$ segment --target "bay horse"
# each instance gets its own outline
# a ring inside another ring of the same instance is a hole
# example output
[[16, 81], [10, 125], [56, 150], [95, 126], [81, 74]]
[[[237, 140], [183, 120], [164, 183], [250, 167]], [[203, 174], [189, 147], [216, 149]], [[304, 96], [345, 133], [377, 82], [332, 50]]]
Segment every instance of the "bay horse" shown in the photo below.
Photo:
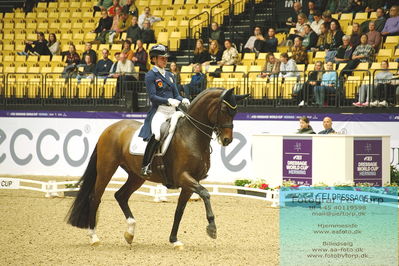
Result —
[[[233, 89], [212, 88], [203, 91], [195, 98], [184, 116], [178, 121], [174, 135], [168, 148], [163, 158], [165, 168], [164, 172], [154, 167], [149, 181], [163, 183], [165, 174], [170, 177], [173, 182], [175, 188], [181, 188], [169, 241], [177, 248], [182, 248], [184, 244], [177, 239], [178, 229], [186, 204], [193, 193], [197, 193], [204, 202], [206, 211], [206, 217], [208, 221], [207, 233], [211, 238], [215, 239], [217, 235], [215, 220], [211, 206], [209, 192], [198, 182], [206, 177], [210, 166], [210, 141], [214, 131], [220, 144], [226, 146], [233, 141], [233, 118], [237, 111], [237, 103], [250, 95], [233, 95]], [[67, 218], [68, 223], [79, 228], [89, 228], [90, 245], [97, 245], [101, 242], [95, 232], [96, 224], [96, 214], [103, 194], [108, 183], [119, 166], [123, 168], [128, 174], [127, 182], [115, 193], [115, 197], [125, 215], [128, 227], [124, 235], [126, 242], [131, 244], [133, 240], [136, 221], [128, 205], [128, 201], [133, 192], [140, 188], [145, 181], [140, 175], [142, 160], [142, 156], [129, 154], [130, 142], [135, 131], [139, 129], [142, 123], [134, 120], [122, 120], [107, 127], [101, 134], [84, 173], [78, 183], [80, 187], [78, 194], [69, 211]], [[154, 161], [161, 159], [156, 156]]]

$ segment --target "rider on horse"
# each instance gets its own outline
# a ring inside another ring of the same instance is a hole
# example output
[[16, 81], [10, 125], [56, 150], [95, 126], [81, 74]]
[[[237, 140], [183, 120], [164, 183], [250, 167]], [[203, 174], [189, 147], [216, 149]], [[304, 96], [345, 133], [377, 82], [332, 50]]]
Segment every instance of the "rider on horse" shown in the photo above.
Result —
[[167, 49], [164, 45], [159, 44], [152, 47], [149, 53], [151, 62], [154, 66], [145, 76], [145, 81], [146, 87], [152, 106], [148, 113], [143, 126], [139, 134], [144, 140], [148, 142], [143, 159], [141, 174], [144, 177], [148, 177], [152, 172], [150, 168], [155, 151], [158, 149], [160, 140], [160, 131], [162, 123], [171, 117], [176, 111], [176, 107], [182, 102], [183, 104], [188, 106], [191, 102], [189, 100], [180, 96], [175, 82], [171, 73], [165, 70], [167, 63], [167, 59], [169, 55]]

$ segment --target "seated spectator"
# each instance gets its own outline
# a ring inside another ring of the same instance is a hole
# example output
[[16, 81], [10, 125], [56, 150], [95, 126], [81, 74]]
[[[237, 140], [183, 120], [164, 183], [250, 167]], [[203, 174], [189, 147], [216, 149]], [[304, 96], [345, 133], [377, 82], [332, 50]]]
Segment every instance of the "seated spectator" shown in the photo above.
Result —
[[96, 52], [92, 49], [92, 44], [90, 42], [86, 42], [85, 46], [85, 50], [82, 55], [80, 63], [83, 64], [85, 64], [85, 58], [86, 54], [89, 54], [91, 57], [91, 61], [94, 65], [97, 61], [97, 56]]
[[54, 33], [50, 33], [49, 36], [49, 40], [48, 44], [47, 44], [50, 51], [52, 55], [59, 55], [60, 53], [60, 44], [57, 40], [56, 35]]
[[282, 53], [280, 56], [280, 62], [279, 77], [285, 78], [290, 77], [298, 77], [300, 76], [295, 60], [289, 57], [287, 53]]
[[261, 28], [258, 26], [257, 25], [254, 29], [254, 35], [250, 36], [244, 47], [244, 52], [256, 52], [258, 53], [262, 51], [263, 49], [263, 44], [265, 39], [262, 34]]
[[98, 11], [107, 10], [112, 6], [113, 2], [112, 0], [99, 0], [96, 6], [93, 7], [93, 9], [95, 12]]
[[386, 2], [385, 0], [367, 0], [365, 4], [366, 8], [365, 7], [365, 12], [373, 12], [380, 8], [384, 6]]
[[339, 24], [338, 20], [334, 18], [332, 18], [332, 13], [334, 13], [334, 12], [327, 10], [322, 13], [322, 18], [328, 29], [330, 29], [330, 23], [334, 21], [335, 22], [338, 24]]
[[352, 26], [352, 32], [350, 42], [352, 47], [355, 48], [360, 44], [360, 35], [361, 37], [360, 25], [357, 23], [353, 23]]
[[286, 21], [286, 25], [290, 27], [294, 27], [296, 24], [298, 20], [297, 19], [299, 14], [302, 13], [303, 13], [302, 8], [302, 6], [300, 2], [294, 2], [292, 9], [290, 9], [290, 13]]
[[368, 44], [368, 39], [367, 35], [363, 34], [361, 37], [361, 41], [360, 45], [357, 46], [352, 55], [352, 60], [348, 61], [347, 65], [344, 67], [342, 72], [343, 74], [347, 74], [351, 73], [351, 70], [354, 70], [360, 62], [367, 62], [371, 63], [373, 58], [374, 52], [374, 50], [371, 45]]
[[318, 38], [316, 46], [316, 49], [319, 51], [323, 51], [327, 49], [328, 49], [332, 42], [332, 36], [329, 32], [328, 24], [324, 23], [320, 26], [320, 31], [321, 33]]
[[146, 51], [143, 46], [143, 42], [141, 40], [137, 40], [136, 47], [137, 47], [135, 52], [134, 53], [132, 60], [135, 66], [139, 66], [140, 72], [146, 72], [148, 71], [147, 66], [148, 55]]
[[[171, 73], [174, 80], [174, 83], [178, 85], [178, 86], [182, 84], [181, 83], [180, 71], [176, 63], [177, 62], [171, 62], [170, 65], [170, 73]], [[181, 91], [180, 88], [179, 91]]]
[[350, 41], [351, 37], [347, 35], [342, 36], [343, 44], [338, 48], [337, 53], [335, 57], [335, 62], [339, 64], [340, 63], [347, 63], [351, 58], [354, 48], [351, 46]]
[[143, 27], [141, 33], [141, 38], [143, 43], [147, 44], [150, 43], [154, 43], [156, 42], [154, 30], [151, 29], [151, 25], [149, 21], [147, 19], [145, 22], [144, 20]]
[[314, 70], [309, 72], [307, 81], [305, 84], [305, 88], [297, 94], [297, 101], [299, 102], [298, 106], [306, 106], [304, 105], [312, 104], [313, 100], [313, 96], [314, 88], [315, 86], [319, 86], [321, 83], [323, 73], [324, 69], [324, 65], [322, 61], [317, 61], [315, 64]]
[[111, 70], [111, 68], [113, 64], [112, 60], [109, 59], [109, 53], [108, 49], [103, 48], [102, 53], [103, 58], [99, 60], [97, 64], [96, 63], [95, 74], [99, 77], [104, 77], [108, 76]]
[[201, 64], [195, 64], [193, 68], [194, 75], [191, 78], [191, 80], [189, 84], [183, 85], [183, 86], [185, 97], [192, 100], [193, 98], [206, 88], [206, 75], [202, 73], [202, 69]]
[[119, 56], [119, 59], [117, 65], [115, 77], [118, 77], [122, 75], [129, 74], [130, 74], [134, 72], [134, 65], [132, 61], [130, 60], [128, 60], [127, 56], [125, 53], [121, 52]]
[[322, 34], [320, 28], [324, 21], [321, 16], [321, 13], [318, 11], [316, 11], [313, 16], [314, 20], [311, 24], [311, 27], [314, 32], [318, 35]]
[[112, 7], [111, 5], [108, 9], [108, 14], [112, 17], [116, 15], [117, 14], [116, 9], [120, 9], [121, 11], [122, 7], [119, 4], [120, 1], [118, 0], [113, 0], [113, 2]]
[[381, 35], [381, 33], [375, 30], [375, 22], [370, 22], [369, 25], [369, 31], [367, 34], [368, 40], [368, 44], [370, 44], [376, 52], [378, 52], [382, 40]]
[[278, 41], [276, 37], [275, 36], [275, 30], [274, 28], [270, 28], [269, 27], [267, 36], [264, 40], [263, 47], [261, 51], [261, 52], [265, 52], [267, 53], [272, 52], [276, 52], [277, 51]]
[[101, 17], [98, 24], [97, 28], [90, 32], [97, 33], [97, 36], [95, 40], [98, 41], [103, 44], [106, 43], [106, 36], [109, 32], [111, 29], [113, 21], [113, 18], [108, 16], [108, 12], [106, 10], [102, 10], [101, 13]]
[[209, 54], [210, 61], [205, 62], [204, 64], [205, 66], [210, 65], [217, 65], [218, 62], [222, 60], [222, 56], [223, 52], [219, 49], [219, 44], [217, 40], [212, 40], [210, 43], [208, 52]]
[[79, 70], [79, 74], [77, 76], [78, 81], [85, 78], [86, 79], [94, 79], [96, 71], [96, 64], [93, 64], [92, 60], [91, 62], [91, 56], [88, 54], [86, 54], [84, 60], [85, 58], [85, 62], [83, 66], [83, 70], [81, 73]]
[[196, 42], [196, 46], [194, 50], [194, 55], [192, 60], [191, 61], [191, 66], [193, 66], [197, 64], [202, 64], [208, 61], [210, 61], [210, 56], [207, 50], [205, 48], [202, 39], [198, 39]]
[[67, 77], [71, 76], [74, 71], [79, 63], [80, 63], [80, 57], [76, 50], [74, 43], [69, 45], [69, 50], [67, 51], [62, 52], [61, 54], [67, 65], [64, 69], [63, 73], [63, 77]]
[[30, 55], [28, 54], [37, 55], [52, 55], [47, 44], [48, 44], [47, 40], [46, 40], [43, 32], [38, 32], [37, 35], [37, 39], [36, 41], [32, 41], [26, 40], [25, 43], [25, 48], [24, 52], [17, 52], [18, 55]]
[[[390, 102], [394, 104], [395, 87], [391, 83], [391, 79], [393, 78], [393, 74], [389, 70], [389, 65], [388, 61], [382, 61], [381, 64], [381, 68], [383, 71], [377, 73], [374, 80], [374, 87], [373, 94], [376, 95], [376, 100], [370, 103], [370, 106], [375, 107], [388, 107]], [[363, 96], [366, 91], [366, 95], [370, 90], [363, 88]], [[369, 98], [373, 98], [373, 95], [370, 95]], [[359, 93], [360, 95], [360, 88]], [[360, 98], [359, 101], [360, 103]]]
[[311, 0], [308, 3], [308, 20], [311, 24], [314, 20], [314, 15], [317, 11], [315, 1]]
[[384, 36], [398, 36], [399, 34], [399, 6], [392, 6], [389, 12], [390, 18], [388, 18], [383, 29], [381, 33]]
[[126, 56], [128, 60], [132, 60], [134, 52], [133, 51], [131, 48], [131, 42], [129, 40], [125, 40], [124, 42], [123, 40], [122, 50], [122, 54], [123, 52]]
[[332, 119], [329, 117], [324, 117], [323, 122], [323, 124], [324, 130], [321, 131], [317, 134], [333, 134], [337, 132], [332, 128]]
[[307, 64], [308, 62], [308, 56], [306, 50], [306, 49], [302, 44], [302, 38], [300, 37], [296, 37], [294, 41], [294, 45], [291, 50], [292, 54], [291, 58], [298, 64]]
[[300, 13], [298, 16], [298, 21], [296, 24], [294, 34], [290, 34], [287, 38], [287, 40], [289, 40], [293, 41], [295, 38], [296, 37], [302, 37], [305, 35], [304, 26], [309, 23], [305, 14], [304, 13]]
[[350, 6], [353, 1], [354, 0], [338, 0], [337, 3], [336, 9], [334, 13], [340, 13], [338, 14], [346, 13], [350, 13]]
[[143, 14], [140, 15], [138, 20], [138, 24], [140, 28], [144, 29], [144, 22], [147, 21], [150, 23], [150, 27], [154, 23], [162, 20], [162, 18], [156, 17], [151, 15], [150, 10], [150, 6], [149, 8], [148, 6], [144, 8]]
[[126, 91], [132, 91], [133, 95], [132, 96], [133, 101], [132, 104], [133, 109], [136, 110], [138, 105], [137, 91], [133, 90], [135, 83], [133, 82], [137, 81], [138, 77], [134, 70], [134, 65], [131, 60], [128, 60], [126, 54], [122, 53], [121, 52], [119, 61], [118, 61], [116, 70], [115, 74], [112, 74], [112, 77], [117, 78], [117, 95], [121, 95], [122, 94]]
[[381, 32], [382, 32], [385, 26], [387, 20], [385, 16], [384, 11], [382, 8], [378, 8], [376, 11], [377, 19], [373, 22], [375, 22], [375, 25], [376, 31]]
[[137, 16], [132, 16], [131, 22], [131, 26], [127, 29], [127, 39], [129, 39], [132, 43], [136, 43], [137, 40], [141, 39], [141, 28], [139, 27], [137, 22], [138, 20]]
[[127, 13], [124, 13], [122, 12], [118, 21], [118, 25], [116, 31], [119, 35], [120, 34], [124, 32], [127, 32], [127, 29], [131, 26], [132, 20], [132, 16]]
[[122, 13], [123, 12], [130, 15], [138, 17], [138, 9], [136, 5], [134, 0], [126, 0], [126, 2], [122, 9]]
[[312, 130], [314, 129], [310, 126], [310, 122], [308, 118], [304, 116], [299, 119], [300, 124], [300, 128], [298, 129], [297, 134], [317, 134]]
[[349, 8], [348, 12], [355, 14], [361, 12], [365, 12], [366, 6], [366, 4], [364, 0], [353, 0], [350, 5]]
[[318, 37], [316, 33], [312, 30], [311, 26], [307, 24], [304, 28], [305, 30], [305, 35], [304, 35], [302, 44], [305, 48], [305, 50], [309, 51], [315, 49], [317, 44]]
[[278, 73], [280, 69], [280, 62], [277, 60], [276, 59], [273, 53], [268, 53], [266, 57], [266, 62], [262, 70], [261, 77], [268, 77], [270, 76]]
[[119, 7], [118, 6], [115, 10], [115, 14], [116, 13], [113, 17], [113, 22], [110, 30], [108, 36], [108, 42], [112, 44], [114, 39], [114, 38], [118, 36], [117, 32], [120, 18], [121, 18], [121, 8]]
[[224, 45], [225, 43], [225, 49], [222, 56], [222, 60], [218, 62], [219, 67], [220, 66], [229, 65], [235, 65], [238, 63], [239, 59], [239, 57], [238, 52], [236, 48], [232, 46], [232, 42], [229, 40], [225, 40]]
[[224, 33], [219, 26], [217, 22], [212, 22], [211, 26], [209, 42], [213, 41], [211, 40], [216, 40], [218, 43], [220, 48], [222, 48], [224, 44], [225, 38]]
[[333, 20], [330, 24], [330, 31], [329, 33], [331, 37], [332, 41], [331, 45], [329, 47], [330, 50], [334, 50], [338, 48], [341, 44], [342, 46], [342, 38], [344, 34], [341, 29], [340, 26], [340, 24], [334, 21]]
[[110, 70], [110, 74], [109, 76], [113, 77], [113, 74], [116, 73], [117, 65], [120, 59], [120, 52], [116, 52], [114, 55], [115, 59], [115, 61], [112, 65]]
[[317, 106], [323, 106], [325, 98], [326, 93], [333, 93], [336, 91], [337, 77], [336, 73], [333, 69], [333, 63], [331, 62], [327, 62], [326, 67], [327, 72], [323, 73], [321, 84], [317, 86], [314, 86], [314, 88], [315, 102]]

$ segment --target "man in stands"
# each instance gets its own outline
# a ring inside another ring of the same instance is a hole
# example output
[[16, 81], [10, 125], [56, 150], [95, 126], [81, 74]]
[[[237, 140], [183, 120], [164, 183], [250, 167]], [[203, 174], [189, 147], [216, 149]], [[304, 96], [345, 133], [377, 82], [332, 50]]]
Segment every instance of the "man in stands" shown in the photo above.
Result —
[[194, 74], [191, 78], [191, 79], [190, 83], [183, 86], [185, 97], [189, 99], [192, 99], [202, 91], [206, 88], [206, 75], [202, 73], [202, 68], [201, 64], [197, 64], [193, 66]]
[[320, 11], [316, 11], [313, 15], [314, 20], [311, 24], [311, 27], [314, 32], [318, 35], [320, 35], [321, 34], [320, 27], [324, 22], [324, 20], [322, 18]]
[[384, 28], [386, 22], [385, 13], [384, 15], [384, 10], [382, 8], [378, 8], [376, 11], [377, 19], [373, 22], [375, 22], [375, 30], [381, 33]]
[[150, 13], [150, 9], [149, 7], [145, 7], [144, 9], [144, 13], [140, 15], [138, 19], [138, 23], [139, 27], [143, 29], [145, 20], [146, 21], [149, 21], [150, 25], [152, 25], [154, 23], [162, 20], [162, 18], [156, 17], [151, 15]]
[[91, 32], [97, 33], [96, 41], [100, 41], [99, 42], [104, 44], [106, 41], [106, 34], [108, 33], [112, 26], [113, 20], [113, 18], [108, 16], [108, 12], [106, 10], [102, 10], [101, 12], [101, 16], [102, 16], [99, 21], [97, 28]]
[[306, 24], [304, 27], [305, 34], [303, 38], [303, 42], [302, 44], [305, 48], [308, 51], [312, 49], [312, 48], [316, 48], [318, 37], [316, 33], [314, 32], [309, 24]]
[[268, 30], [268, 34], [264, 41], [263, 48], [262, 52], [267, 52], [267, 53], [271, 52], [275, 52], [277, 51], [278, 41], [276, 37], [275, 36], [275, 29], [273, 28], [269, 28]]
[[391, 6], [389, 14], [390, 14], [390, 18], [388, 18], [383, 29], [381, 33], [384, 36], [398, 36], [399, 34], [399, 6]]
[[263, 44], [263, 42], [265, 39], [262, 34], [261, 28], [258, 26], [257, 25], [254, 29], [254, 35], [249, 37], [249, 38], [244, 47], [244, 51], [247, 52], [258, 52], [258, 53], [262, 50]]
[[133, 2], [132, 0], [126, 0], [126, 2], [124, 6], [123, 5], [123, 10], [121, 10], [125, 13], [127, 13], [133, 16], [138, 16], [138, 11], [137, 7]]
[[109, 58], [109, 53], [108, 49], [103, 49], [102, 52], [103, 57], [101, 60], [100, 59], [96, 65], [95, 72], [97, 76], [107, 76], [109, 73], [113, 64], [113, 63]]
[[96, 64], [94, 64], [91, 60], [91, 56], [88, 54], [86, 54], [84, 58], [85, 62], [83, 66], [83, 70], [81, 73], [79, 70], [79, 73], [77, 77], [78, 81], [80, 82], [81, 79], [89, 79], [93, 80], [95, 75]]
[[295, 26], [297, 22], [297, 18], [300, 13], [303, 13], [302, 8], [302, 6], [300, 2], [294, 2], [293, 7], [290, 11], [290, 13], [287, 19], [286, 24], [287, 26], [291, 27], [295, 27]]
[[300, 37], [296, 37], [294, 40], [294, 45], [291, 51], [292, 53], [292, 59], [298, 64], [308, 64], [308, 58], [307, 54], [306, 49], [302, 44], [302, 38]]
[[80, 64], [85, 64], [85, 57], [87, 54], [90, 55], [91, 59], [91, 61], [94, 65], [97, 61], [97, 56], [96, 52], [92, 49], [92, 44], [89, 42], [88, 41], [85, 45], [85, 50], [82, 55], [81, 59]]
[[219, 26], [217, 22], [212, 22], [211, 26], [209, 42], [213, 41], [211, 40], [215, 40], [219, 43], [219, 47], [223, 47], [224, 45], [225, 38], [224, 33]]
[[323, 124], [324, 130], [319, 132], [318, 134], [332, 134], [336, 133], [334, 129], [332, 127], [332, 119], [329, 117], [325, 117], [323, 120]]
[[155, 36], [154, 30], [151, 29], [151, 25], [149, 21], [147, 20], [143, 23], [143, 27], [141, 32], [141, 36], [143, 43], [156, 43]]
[[127, 39], [130, 39], [132, 43], [136, 43], [137, 40], [141, 39], [141, 29], [138, 25], [138, 20], [137, 16], [133, 16], [131, 22], [132, 22], [131, 26], [127, 29]]
[[331, 21], [332, 23], [333, 21], [337, 23], [338, 26], [339, 24], [338, 20], [337, 20], [334, 18], [332, 18], [332, 13], [329, 11], [325, 11], [322, 13], [322, 17], [328, 29], [330, 28]]
[[21, 55], [26, 55], [30, 54], [39, 55], [52, 55], [47, 45], [47, 40], [45, 40], [45, 37], [43, 32], [39, 32], [38, 34], [37, 32], [37, 40], [35, 41], [30, 41], [26, 40], [25, 43], [25, 51], [23, 52], [19, 52], [16, 54]]

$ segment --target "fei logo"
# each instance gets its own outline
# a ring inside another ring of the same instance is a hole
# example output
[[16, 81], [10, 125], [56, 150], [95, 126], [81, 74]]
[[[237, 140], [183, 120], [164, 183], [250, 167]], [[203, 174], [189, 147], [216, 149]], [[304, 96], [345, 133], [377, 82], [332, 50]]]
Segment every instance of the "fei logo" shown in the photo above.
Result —
[[365, 156], [364, 159], [364, 161], [373, 161], [373, 157], [371, 156]]
[[293, 160], [302, 160], [302, 155], [295, 155], [293, 158]]

